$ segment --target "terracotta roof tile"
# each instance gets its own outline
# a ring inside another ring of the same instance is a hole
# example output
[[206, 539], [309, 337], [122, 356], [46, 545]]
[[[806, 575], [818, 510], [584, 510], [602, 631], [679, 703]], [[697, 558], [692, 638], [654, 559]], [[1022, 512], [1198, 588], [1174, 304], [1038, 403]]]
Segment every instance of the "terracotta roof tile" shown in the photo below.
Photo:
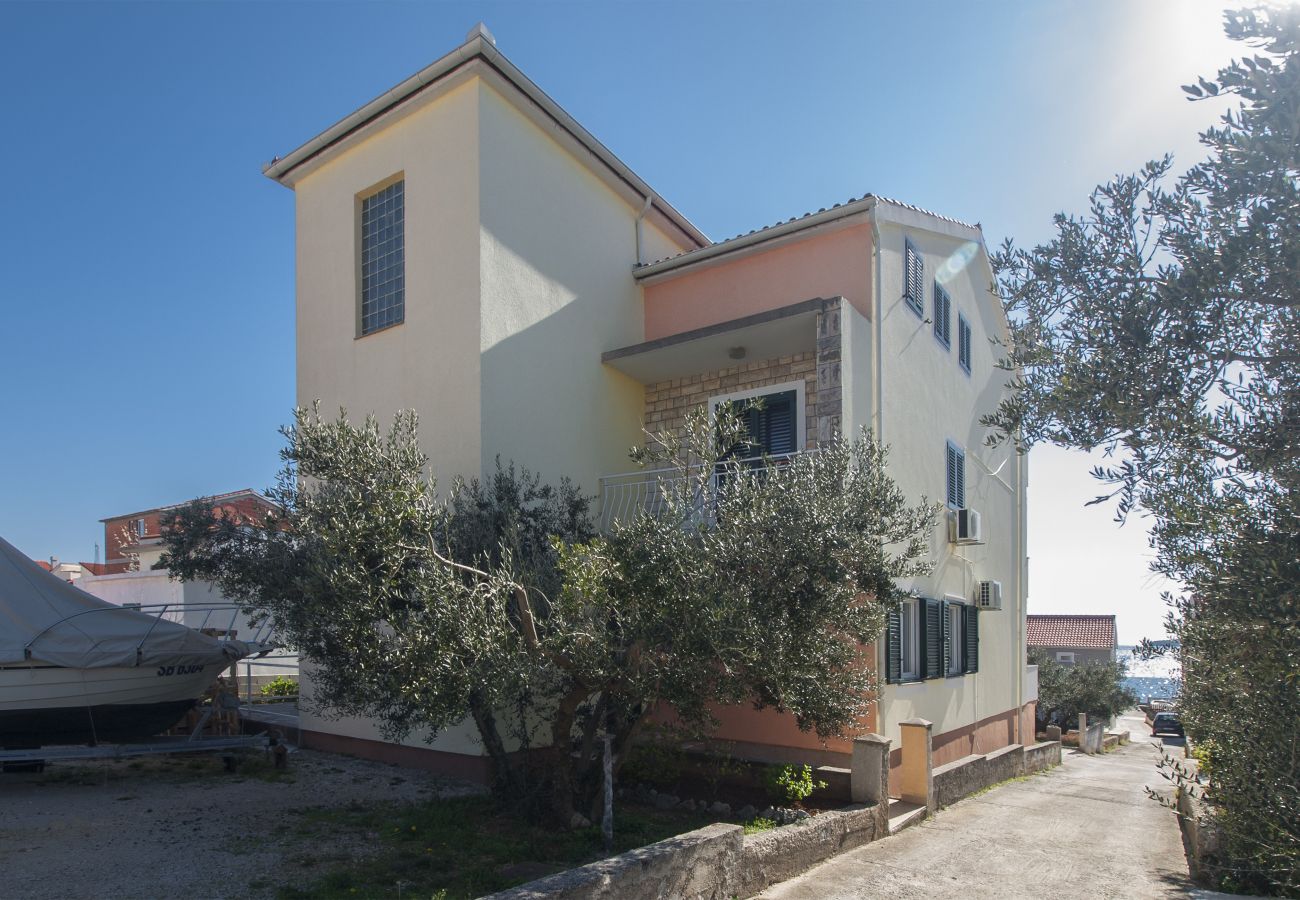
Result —
[[1028, 614], [1026, 618], [1026, 644], [1030, 646], [1111, 649], [1117, 645], [1115, 615], [1040, 615]]

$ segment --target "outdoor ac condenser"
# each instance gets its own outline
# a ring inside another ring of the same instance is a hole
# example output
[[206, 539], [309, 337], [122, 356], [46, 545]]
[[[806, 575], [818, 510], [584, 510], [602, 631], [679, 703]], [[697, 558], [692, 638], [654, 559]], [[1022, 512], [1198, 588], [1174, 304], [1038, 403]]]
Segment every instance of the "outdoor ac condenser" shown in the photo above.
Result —
[[1002, 582], [986, 580], [978, 582], [975, 605], [982, 610], [1002, 610]]
[[949, 538], [951, 543], [958, 544], [984, 544], [982, 533], [980, 513], [968, 507], [949, 511]]

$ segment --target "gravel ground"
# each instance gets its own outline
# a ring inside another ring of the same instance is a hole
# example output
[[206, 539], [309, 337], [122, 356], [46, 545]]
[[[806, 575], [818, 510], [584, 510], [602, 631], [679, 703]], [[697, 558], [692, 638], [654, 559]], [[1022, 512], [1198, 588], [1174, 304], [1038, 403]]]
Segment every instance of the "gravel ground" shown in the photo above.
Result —
[[177, 757], [51, 765], [41, 774], [0, 774], [0, 898], [55, 900], [88, 898], [187, 898], [267, 898], [281, 885], [315, 879], [318, 862], [335, 862], [359, 851], [344, 840], [328, 846], [305, 843], [297, 833], [299, 813], [309, 809], [412, 802], [482, 792], [479, 786], [409, 769], [303, 749], [291, 755], [288, 773], [275, 772], [258, 756], [251, 757], [235, 774], [226, 773], [216, 757]]

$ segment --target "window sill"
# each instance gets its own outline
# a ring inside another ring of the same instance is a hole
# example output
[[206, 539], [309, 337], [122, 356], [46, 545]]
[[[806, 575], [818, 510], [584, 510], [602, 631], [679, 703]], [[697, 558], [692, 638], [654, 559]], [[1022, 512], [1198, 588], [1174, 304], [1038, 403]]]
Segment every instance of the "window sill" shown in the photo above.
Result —
[[361, 334], [357, 334], [353, 340], [361, 340], [390, 330], [398, 327], [404, 324], [404, 318], [403, 320], [389, 324]]

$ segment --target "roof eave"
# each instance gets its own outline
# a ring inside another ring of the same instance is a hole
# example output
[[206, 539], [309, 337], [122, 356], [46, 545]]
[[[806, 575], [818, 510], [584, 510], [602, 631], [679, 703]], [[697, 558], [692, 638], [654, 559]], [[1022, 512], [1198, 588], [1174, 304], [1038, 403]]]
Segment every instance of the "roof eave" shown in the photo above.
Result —
[[717, 243], [638, 267], [633, 272], [634, 278], [641, 282], [687, 267], [777, 242], [806, 230], [814, 229], [874, 209], [878, 198], [868, 194], [858, 200], [832, 207], [810, 215], [758, 230], [731, 240]]
[[335, 144], [389, 112], [420, 91], [440, 81], [476, 59], [482, 60], [540, 108], [603, 164], [644, 198], [650, 200], [655, 208], [690, 240], [702, 247], [710, 245], [710, 240], [678, 210], [662, 198], [624, 163], [516, 67], [491, 43], [476, 31], [465, 43], [365, 105], [288, 154], [264, 166], [263, 174], [287, 187], [293, 187], [292, 172]]

